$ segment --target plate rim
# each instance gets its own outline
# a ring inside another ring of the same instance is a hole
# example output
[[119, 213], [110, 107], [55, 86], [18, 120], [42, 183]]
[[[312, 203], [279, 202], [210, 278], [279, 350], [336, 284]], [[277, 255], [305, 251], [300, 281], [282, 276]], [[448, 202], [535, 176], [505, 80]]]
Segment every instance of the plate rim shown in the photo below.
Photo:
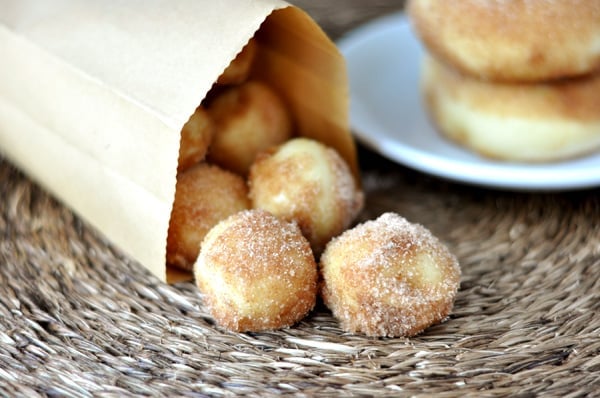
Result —
[[[364, 131], [364, 126], [357, 122], [353, 107], [355, 94], [350, 74], [349, 73], [350, 99], [350, 124], [353, 135], [364, 145], [395, 162], [421, 172], [454, 181], [479, 186], [525, 191], [550, 191], [584, 189], [600, 186], [600, 154], [595, 154], [584, 157], [553, 163], [527, 164], [496, 161], [481, 158], [474, 161], [467, 161], [426, 151], [406, 144], [397, 138], [393, 138], [384, 133], [374, 137], [371, 131]], [[387, 36], [403, 29], [411, 34], [407, 39], [418, 40], [410, 32], [410, 23], [405, 13], [401, 11], [376, 18], [344, 34], [336, 43], [346, 61], [348, 68], [353, 60], [353, 53], [376, 37]], [[598, 160], [596, 167], [577, 167], [578, 162], [591, 160]], [[477, 165], [478, 173], [472, 173], [466, 169]], [[509, 178], [509, 175], [519, 174], [519, 179]], [[475, 156], [479, 156], [470, 151], [465, 150]], [[432, 129], [436, 129], [428, 122]], [[412, 62], [417, 62], [413, 57]]]

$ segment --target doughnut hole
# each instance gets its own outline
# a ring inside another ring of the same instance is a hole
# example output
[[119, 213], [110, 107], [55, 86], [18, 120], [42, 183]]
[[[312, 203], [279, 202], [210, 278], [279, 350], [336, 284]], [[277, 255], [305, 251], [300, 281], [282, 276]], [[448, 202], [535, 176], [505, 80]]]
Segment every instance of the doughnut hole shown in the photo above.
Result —
[[286, 106], [277, 94], [265, 84], [255, 81], [250, 81], [239, 86], [230, 88], [218, 94], [208, 106], [208, 111], [215, 122], [216, 132], [208, 157], [209, 161], [238, 174], [246, 176], [250, 167], [258, 153], [272, 146], [280, 144], [292, 137], [292, 122]]
[[198, 255], [202, 240], [208, 231], [221, 220], [233, 214], [250, 207], [247, 188], [244, 179], [230, 172], [221, 169], [217, 166], [201, 163], [178, 175], [174, 202], [170, 220], [167, 241], [167, 264], [186, 270], [191, 270]]
[[196, 282], [214, 319], [219, 325], [238, 332], [269, 330], [290, 326], [298, 322], [314, 307], [317, 293], [317, 267], [308, 242], [302, 235], [297, 225], [282, 220], [263, 210], [248, 210], [233, 215], [215, 226], [205, 237], [195, 269]]
[[259, 156], [251, 169], [249, 177], [250, 198], [254, 208], [262, 208], [286, 220], [297, 222], [303, 233], [308, 239], [315, 254], [319, 255], [328, 241], [349, 227], [362, 208], [364, 200], [362, 192], [358, 187], [348, 166], [337, 152], [317, 141], [305, 138], [295, 138], [272, 150]]
[[441, 242], [422, 226], [410, 223], [396, 213], [386, 213], [375, 220], [366, 222], [348, 230], [328, 244], [320, 260], [320, 268], [323, 278], [321, 292], [324, 302], [340, 322], [343, 329], [353, 333], [363, 333], [369, 336], [412, 336], [432, 325], [443, 321], [451, 311], [460, 281], [460, 269], [456, 259]]
[[215, 126], [212, 120], [204, 108], [200, 106], [196, 109], [194, 113], [182, 128], [180, 143], [178, 167], [178, 172], [182, 172], [203, 160], [207, 154], [209, 146], [215, 132]]

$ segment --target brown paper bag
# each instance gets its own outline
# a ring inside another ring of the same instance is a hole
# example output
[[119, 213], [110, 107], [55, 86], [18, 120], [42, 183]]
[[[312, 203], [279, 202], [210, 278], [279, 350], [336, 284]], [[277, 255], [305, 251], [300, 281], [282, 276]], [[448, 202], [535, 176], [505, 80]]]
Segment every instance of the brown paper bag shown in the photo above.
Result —
[[317, 139], [336, 148], [349, 163], [358, 177], [354, 145], [348, 129], [348, 86], [343, 58], [329, 39], [303, 11], [279, 0], [153, 0], [149, 1], [85, 0], [0, 0], [0, 152], [161, 279], [166, 280], [165, 254], [168, 225], [174, 195], [181, 128], [233, 58], [255, 34], [259, 45], [257, 65], [253, 78], [265, 80], [282, 94], [292, 110], [299, 134]]

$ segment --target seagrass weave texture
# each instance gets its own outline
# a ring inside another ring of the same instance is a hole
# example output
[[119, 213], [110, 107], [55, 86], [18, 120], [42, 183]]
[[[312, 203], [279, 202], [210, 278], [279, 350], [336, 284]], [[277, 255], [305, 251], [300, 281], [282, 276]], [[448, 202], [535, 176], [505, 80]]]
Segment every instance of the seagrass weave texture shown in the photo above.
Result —
[[[355, 396], [521, 397], [546, 396], [575, 397], [600, 396], [600, 189], [563, 193], [520, 193], [496, 191], [450, 183], [410, 171], [361, 149], [361, 159], [367, 202], [361, 220], [372, 219], [387, 211], [396, 211], [411, 221], [421, 223], [446, 243], [460, 261], [463, 275], [454, 310], [448, 320], [415, 337], [378, 339], [345, 334], [323, 304], [295, 327], [272, 332], [237, 334], [216, 327], [205, 309], [200, 291], [191, 283], [163, 284], [33, 182], [0, 157], [0, 397], [23, 397], [232, 396], [236, 395]], [[386, 0], [319, 2], [297, 1], [335, 38], [368, 19], [400, 8], [402, 2]]]
[[597, 276], [600, 269], [600, 196], [598, 190], [566, 194], [515, 194], [474, 189], [447, 184], [382, 162], [377, 169], [364, 171], [368, 202], [363, 218], [371, 218], [385, 211], [398, 211], [412, 221], [426, 225], [450, 246], [461, 262], [464, 275], [453, 313], [448, 321], [410, 339], [376, 339], [344, 334], [326, 309], [321, 306], [296, 327], [279, 331], [253, 334], [234, 334], [216, 328], [203, 308], [202, 297], [191, 282], [169, 286], [156, 279], [4, 161], [0, 165], [1, 209], [0, 240], [0, 396], [105, 396], [174, 395], [185, 396], [294, 393], [300, 395], [425, 395], [460, 396], [470, 392], [482, 396], [518, 395], [593, 396], [600, 388], [600, 283]]

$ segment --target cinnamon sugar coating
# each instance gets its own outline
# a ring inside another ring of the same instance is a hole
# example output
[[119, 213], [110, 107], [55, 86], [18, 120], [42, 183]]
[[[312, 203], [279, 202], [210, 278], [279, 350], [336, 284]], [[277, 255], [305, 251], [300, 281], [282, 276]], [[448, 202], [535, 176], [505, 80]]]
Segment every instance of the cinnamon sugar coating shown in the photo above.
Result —
[[348, 230], [328, 244], [320, 260], [320, 268], [323, 279], [322, 292], [323, 300], [346, 331], [374, 336], [410, 336], [420, 333], [426, 328], [445, 319], [451, 311], [460, 281], [460, 270], [457, 260], [442, 243], [421, 225], [411, 223], [395, 213], [386, 213], [375, 220], [366, 222]]
[[231, 330], [241, 332], [277, 329], [293, 325], [304, 317], [314, 307], [317, 291], [317, 267], [308, 242], [302, 235], [296, 224], [283, 221], [263, 210], [250, 210], [240, 212], [222, 221], [209, 231], [202, 244], [202, 249], [195, 267], [196, 282], [214, 319], [218, 324]]
[[207, 106], [209, 114], [215, 122], [216, 132], [208, 157], [209, 161], [238, 174], [245, 176], [258, 153], [272, 146], [280, 144], [292, 137], [292, 122], [288, 109], [277, 93], [265, 84], [257, 81], [249, 81], [238, 86], [228, 88], [217, 95]]
[[181, 133], [179, 154], [178, 167], [178, 172], [182, 172], [205, 159], [210, 144], [215, 132], [215, 127], [214, 122], [203, 107], [199, 106], [183, 127]]
[[167, 264], [186, 270], [191, 270], [197, 257], [202, 240], [208, 231], [219, 221], [239, 211], [250, 208], [250, 204], [247, 195], [247, 187], [244, 179], [230, 172], [223, 170], [216, 166], [201, 163], [178, 175], [174, 202], [170, 222], [167, 240]]
[[252, 166], [249, 178], [250, 197], [253, 208], [262, 208], [284, 219], [297, 222], [303, 233], [309, 241], [315, 254], [319, 255], [329, 240], [349, 227], [362, 208], [364, 200], [362, 191], [358, 187], [348, 166], [338, 153], [321, 143], [307, 138], [295, 138], [278, 147], [260, 155]]
[[430, 52], [438, 58], [464, 72], [487, 80], [510, 82], [536, 81], [578, 76], [600, 70], [600, 2], [585, 0], [463, 0], [457, 1], [435, 0], [410, 0], [407, 4], [407, 11], [417, 33]]
[[443, 135], [485, 157], [508, 161], [531, 162], [546, 162], [568, 159], [583, 156], [600, 149], [600, 73], [583, 77], [534, 84], [518, 83], [507, 84], [485, 81], [460, 73], [431, 57], [426, 57], [423, 64], [421, 88], [429, 116]]

